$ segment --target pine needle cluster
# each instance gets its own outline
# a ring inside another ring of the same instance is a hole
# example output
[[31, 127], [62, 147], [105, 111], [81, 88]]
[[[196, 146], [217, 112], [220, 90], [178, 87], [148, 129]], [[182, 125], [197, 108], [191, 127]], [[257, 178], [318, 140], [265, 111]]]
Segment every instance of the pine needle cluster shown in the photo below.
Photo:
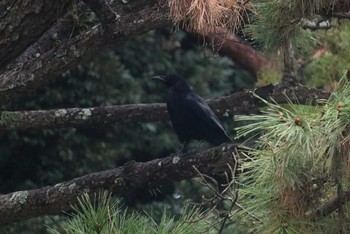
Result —
[[[341, 196], [349, 184], [350, 162], [349, 126], [350, 122], [350, 82], [343, 78], [337, 91], [333, 93], [329, 100], [322, 100], [318, 106], [309, 106], [290, 104], [283, 106], [261, 99], [267, 106], [262, 115], [244, 116], [238, 116], [237, 121], [250, 121], [251, 123], [237, 129], [238, 137], [258, 134], [258, 144], [247, 156], [250, 160], [242, 163], [244, 171], [241, 175], [241, 185], [239, 202], [242, 208], [236, 212], [236, 216], [241, 217], [248, 227], [252, 227], [258, 233], [338, 233], [340, 221], [350, 213], [346, 206], [340, 205], [337, 212], [333, 212], [325, 217], [318, 217], [316, 210], [326, 205], [332, 198]], [[341, 226], [343, 231], [350, 232], [350, 225], [343, 222]]]
[[316, 41], [311, 31], [303, 28], [304, 20], [316, 20], [320, 17], [315, 14], [325, 7], [328, 8], [336, 3], [336, 0], [255, 0], [253, 4], [255, 14], [252, 19], [246, 31], [250, 36], [256, 40], [258, 44], [262, 45], [262, 50], [269, 54], [273, 54], [281, 51], [285, 51], [290, 46], [297, 52], [303, 53], [311, 50]]
[[[133, 234], [137, 233], [148, 234], [190, 234], [199, 232], [202, 233], [216, 233], [215, 229], [210, 224], [205, 221], [208, 216], [198, 209], [191, 207], [188, 205], [183, 208], [182, 215], [176, 219], [172, 216], [168, 215], [165, 210], [159, 223], [155, 222], [150, 215], [136, 212], [127, 212], [127, 210], [122, 208], [119, 200], [113, 199], [110, 193], [106, 192], [100, 192], [91, 199], [87, 193], [78, 199], [78, 205], [73, 207], [74, 211], [74, 214], [67, 218], [65, 222], [62, 225], [64, 233], [77, 234], [95, 233], [104, 234]], [[59, 231], [49, 228], [49, 232], [53, 234], [59, 234]]]

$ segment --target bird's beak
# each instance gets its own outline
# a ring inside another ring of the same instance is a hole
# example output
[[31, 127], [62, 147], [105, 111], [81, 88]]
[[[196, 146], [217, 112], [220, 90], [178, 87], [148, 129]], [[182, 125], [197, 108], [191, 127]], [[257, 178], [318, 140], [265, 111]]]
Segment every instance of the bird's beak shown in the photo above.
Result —
[[164, 76], [156, 76], [152, 77], [152, 79], [164, 81], [162, 82], [165, 82], [165, 78], [167, 77]]

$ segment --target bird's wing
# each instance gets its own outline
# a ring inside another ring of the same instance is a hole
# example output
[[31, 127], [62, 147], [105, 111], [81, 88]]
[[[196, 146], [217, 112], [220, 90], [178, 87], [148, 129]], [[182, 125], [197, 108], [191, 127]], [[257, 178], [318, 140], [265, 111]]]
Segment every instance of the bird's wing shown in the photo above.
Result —
[[199, 96], [193, 93], [192, 93], [186, 96], [186, 98], [191, 108], [198, 119], [202, 120], [207, 123], [213, 125], [211, 126], [215, 125], [221, 129], [225, 134], [226, 132], [220, 121], [210, 108], [205, 100]]

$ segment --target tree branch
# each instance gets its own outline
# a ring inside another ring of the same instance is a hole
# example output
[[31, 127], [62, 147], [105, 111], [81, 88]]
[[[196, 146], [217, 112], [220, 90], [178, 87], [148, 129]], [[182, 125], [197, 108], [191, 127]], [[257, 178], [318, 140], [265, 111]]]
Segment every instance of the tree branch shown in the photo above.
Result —
[[99, 19], [105, 29], [111, 33], [110, 28], [111, 30], [110, 25], [114, 23], [120, 17], [117, 12], [114, 11], [109, 3], [105, 0], [83, 0], [84, 3], [90, 7], [90, 8], [96, 15]]
[[136, 188], [150, 188], [164, 184], [191, 178], [199, 176], [197, 172], [193, 167], [205, 174], [214, 174], [228, 170], [228, 163], [232, 167], [234, 164], [236, 148], [232, 145], [222, 145], [211, 149], [181, 156], [172, 156], [143, 163], [133, 161], [115, 169], [90, 174], [51, 186], [33, 190], [22, 191], [0, 195], [0, 224], [6, 224], [17, 221], [45, 215], [55, 215], [71, 209], [71, 204], [77, 203], [77, 197], [86, 192], [91, 195], [101, 190], [108, 190], [116, 196], [124, 196], [131, 192]]
[[114, 20], [110, 27], [113, 32], [109, 37], [105, 37], [101, 31], [98, 24], [88, 31], [84, 32], [73, 38], [65, 38], [65, 40], [60, 41], [58, 46], [54, 46], [43, 54], [39, 53], [34, 59], [19, 62], [11, 65], [11, 70], [6, 71], [0, 75], [0, 105], [6, 103], [15, 98], [31, 93], [37, 88], [42, 86], [66, 70], [74, 67], [83, 61], [87, 60], [103, 49], [119, 45], [138, 35], [156, 28], [166, 26], [172, 24], [168, 18], [167, 8], [155, 4], [150, 6], [148, 1], [138, 1], [132, 4], [124, 4], [119, 1], [115, 1], [114, 5], [110, 6], [119, 13], [118, 18]]
[[303, 23], [302, 27], [305, 29], [315, 30], [322, 29], [324, 29], [323, 30], [332, 28], [332, 25], [329, 20], [323, 20], [315, 22], [315, 21], [304, 20]]
[[256, 77], [260, 69], [265, 66], [269, 64], [269, 60], [265, 56], [258, 52], [252, 47], [247, 43], [243, 42], [239, 37], [231, 33], [224, 29], [217, 29], [215, 33], [211, 33], [206, 35], [206, 39], [211, 43], [211, 45], [218, 49], [219, 53], [228, 57], [236, 64], [250, 73]]
[[16, 64], [15, 68], [0, 75], [0, 103], [3, 104], [20, 96], [32, 93], [36, 89], [49, 81], [67, 69], [75, 66], [78, 62], [77, 58], [82, 59], [85, 55], [89, 56], [93, 51], [89, 50], [88, 48], [98, 47], [98, 41], [102, 41], [98, 33], [97, 29], [89, 32], [84, 35], [75, 37], [66, 41], [59, 46], [35, 59], [21, 63]]
[[66, 0], [48, 1], [28, 0], [24, 1], [2, 0], [0, 3], [0, 59], [0, 68], [1, 68], [20, 54], [30, 45], [36, 41], [56, 20], [66, 13], [71, 2], [72, 1]]
[[74, 28], [74, 23], [72, 20], [72, 13], [68, 13], [63, 17], [61, 18], [48, 30], [34, 43], [30, 46], [11, 63], [7, 67], [10, 69], [14, 69], [19, 65], [32, 60], [41, 56], [49, 51], [54, 49], [62, 43], [62, 41], [66, 40], [72, 32]]
[[333, 13], [332, 17], [338, 18], [341, 19], [350, 19], [350, 11], [346, 12], [339, 12]]
[[[120, 124], [134, 122], [155, 122], [169, 120], [165, 104], [154, 103], [152, 104], [135, 104], [115, 106], [108, 106], [85, 108], [74, 108], [50, 110], [26, 111], [15, 111], [11, 112], [7, 111], [0, 112], [0, 131], [21, 130], [66, 127], [79, 127], [83, 126], [90, 127], [95, 127], [102, 124]], [[304, 104], [309, 104], [317, 99], [327, 99], [330, 94], [316, 89], [312, 89], [300, 86], [288, 87], [280, 87], [270, 85], [253, 90], [264, 99], [272, 99], [279, 103], [288, 103], [287, 96], [294, 102]], [[219, 117], [223, 118], [239, 113], [250, 113], [256, 110], [264, 104], [252, 95], [252, 89], [235, 93], [229, 96], [224, 96], [211, 100], [209, 104]]]

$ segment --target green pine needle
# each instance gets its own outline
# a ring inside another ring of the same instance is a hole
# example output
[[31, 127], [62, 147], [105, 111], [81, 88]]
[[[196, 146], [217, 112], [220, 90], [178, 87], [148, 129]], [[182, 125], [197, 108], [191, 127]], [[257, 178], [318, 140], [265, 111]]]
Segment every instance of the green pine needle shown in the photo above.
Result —
[[[120, 209], [120, 202], [112, 198], [110, 193], [106, 192], [102, 192], [91, 199], [87, 193], [78, 199], [78, 206], [74, 206], [75, 213], [65, 221], [62, 225], [64, 233], [77, 234], [86, 234], [90, 233], [107, 234], [134, 234], [138, 233], [147, 234], [176, 234], [180, 233], [185, 234], [190, 234], [199, 232], [212, 233], [217, 233], [210, 223], [206, 222], [206, 219], [212, 216], [203, 212], [198, 209], [187, 205], [183, 208], [183, 212], [179, 219], [175, 219], [173, 216], [169, 216], [164, 209], [163, 215], [160, 222], [156, 223], [151, 217], [135, 212], [127, 213], [127, 211]], [[57, 234], [61, 232], [49, 228], [50, 233]]]
[[291, 45], [294, 49], [296, 54], [302, 54], [310, 52], [316, 41], [314, 36], [311, 31], [303, 28], [303, 23], [305, 19], [315, 20], [315, 12], [319, 11], [322, 6], [333, 3], [328, 0], [266, 0], [262, 1], [258, 0], [253, 2], [255, 14], [252, 18], [251, 22], [245, 31], [253, 37], [257, 42], [257, 44], [261, 45], [261, 49], [268, 54], [274, 54], [281, 50], [285, 50], [286, 49], [285, 45]]
[[350, 113], [350, 84], [345, 74], [339, 85], [339, 89], [327, 100], [322, 100], [318, 106], [307, 106], [295, 104], [279, 105], [274, 102], [269, 102], [257, 96], [267, 107], [263, 109], [261, 115], [237, 116], [236, 121], [242, 121], [249, 123], [237, 128], [237, 138], [242, 138], [252, 137], [257, 139], [257, 146], [250, 151], [246, 158], [250, 158], [248, 162], [242, 161], [243, 172], [240, 178], [241, 185], [239, 202], [243, 208], [235, 213], [249, 227], [254, 226], [255, 233], [320, 233], [327, 225], [339, 223], [338, 216], [333, 216], [326, 221], [313, 222], [304, 219], [307, 213], [312, 213], [315, 208], [321, 206], [328, 200], [339, 192], [339, 182], [342, 187], [349, 185], [350, 166], [348, 153], [350, 149], [349, 137]]

